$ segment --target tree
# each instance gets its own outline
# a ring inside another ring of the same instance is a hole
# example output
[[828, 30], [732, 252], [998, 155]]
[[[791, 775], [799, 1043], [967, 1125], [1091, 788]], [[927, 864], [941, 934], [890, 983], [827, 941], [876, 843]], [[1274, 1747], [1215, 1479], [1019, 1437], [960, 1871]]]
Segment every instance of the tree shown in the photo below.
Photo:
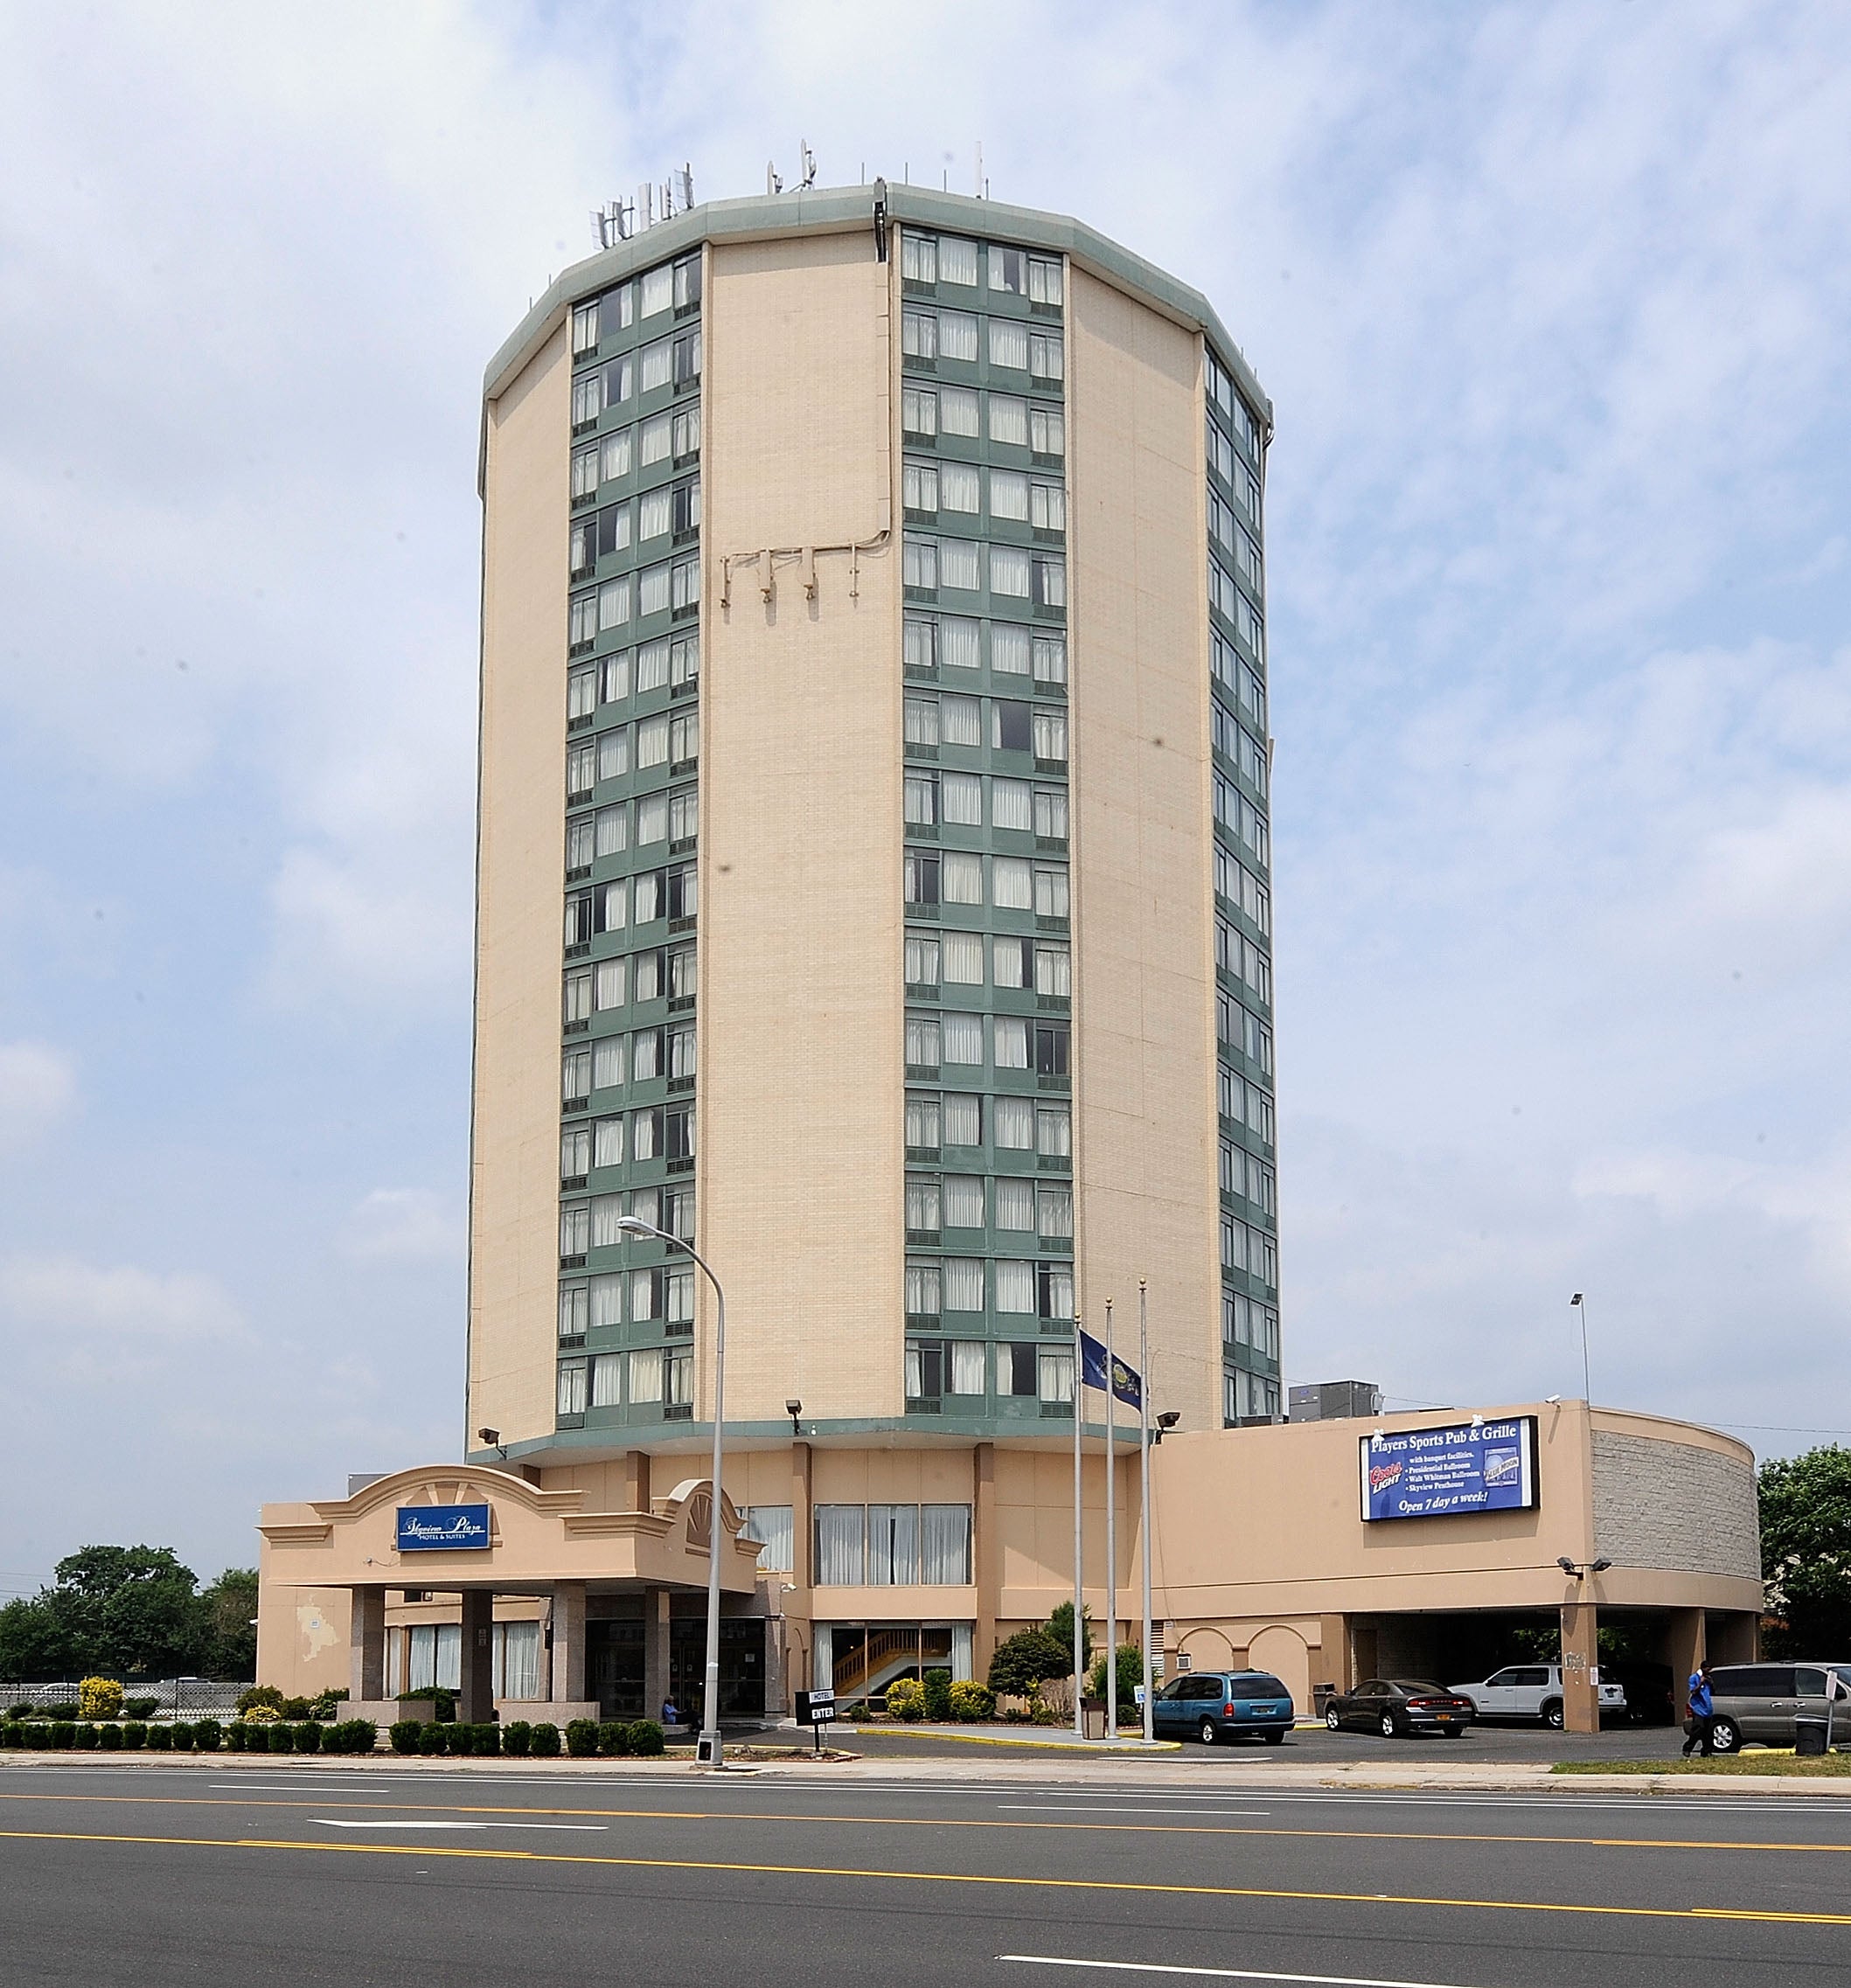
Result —
[[258, 1575], [255, 1568], [227, 1568], [198, 1596], [198, 1634], [194, 1662], [200, 1674], [222, 1680], [248, 1680], [255, 1677]]
[[1851, 1449], [1831, 1443], [1798, 1456], [1766, 1462], [1758, 1472], [1764, 1607], [1781, 1624], [1768, 1636], [1771, 1653], [1801, 1657], [1831, 1657], [1851, 1645]]
[[992, 1693], [1025, 1696], [1043, 1681], [1072, 1673], [1071, 1642], [1061, 1645], [1044, 1626], [1034, 1626], [1017, 1631], [999, 1645], [990, 1665], [987, 1685]]
[[[1047, 1625], [1047, 1634], [1068, 1652], [1067, 1666], [1059, 1675], [1069, 1675], [1072, 1670], [1073, 1626], [1073, 1602], [1064, 1601], [1052, 1612]], [[1089, 1605], [1082, 1609], [1081, 1621], [1082, 1668], [1091, 1661], [1094, 1649]]]
[[[1117, 1647], [1116, 1666], [1117, 1700], [1120, 1709], [1136, 1706], [1136, 1693], [1143, 1682], [1143, 1660], [1141, 1645], [1135, 1642], [1123, 1642]], [[1103, 1697], [1105, 1686], [1106, 1659], [1103, 1650], [1093, 1661], [1088, 1681], [1089, 1693], [1095, 1697]]]

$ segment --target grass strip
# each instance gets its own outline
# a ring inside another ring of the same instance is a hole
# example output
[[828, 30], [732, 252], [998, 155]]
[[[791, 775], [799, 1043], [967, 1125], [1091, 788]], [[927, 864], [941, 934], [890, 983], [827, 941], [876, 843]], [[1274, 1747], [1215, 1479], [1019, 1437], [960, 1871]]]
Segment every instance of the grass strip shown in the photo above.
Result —
[[1550, 1769], [1554, 1775], [1614, 1775], [1708, 1776], [1770, 1776], [1851, 1778], [1851, 1752], [1799, 1757], [1791, 1749], [1768, 1748], [1730, 1755], [1677, 1757], [1669, 1760], [1594, 1761], [1558, 1762]]

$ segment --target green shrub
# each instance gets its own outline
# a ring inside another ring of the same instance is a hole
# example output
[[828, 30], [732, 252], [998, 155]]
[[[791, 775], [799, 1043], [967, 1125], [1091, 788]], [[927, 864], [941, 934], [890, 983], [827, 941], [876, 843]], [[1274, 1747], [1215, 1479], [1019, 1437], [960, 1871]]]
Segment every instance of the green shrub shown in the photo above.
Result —
[[597, 1728], [597, 1751], [605, 1755], [625, 1755], [630, 1754], [630, 1727], [628, 1722], [612, 1720], [601, 1723]]
[[392, 1723], [388, 1729], [388, 1741], [393, 1753], [403, 1755], [414, 1755], [418, 1750], [420, 1735], [422, 1728], [419, 1721], [410, 1719], [402, 1719]]
[[948, 1693], [950, 1718], [969, 1723], [993, 1719], [995, 1712], [995, 1696], [987, 1687], [972, 1680], [959, 1680], [950, 1684]]
[[949, 1669], [935, 1668], [925, 1671], [923, 1680], [926, 1719], [943, 1722], [951, 1717], [950, 1702], [951, 1677]]
[[565, 1729], [565, 1741], [567, 1753], [574, 1757], [586, 1757], [596, 1754], [599, 1744], [599, 1730], [597, 1721], [587, 1719], [576, 1719], [568, 1722]]
[[532, 1728], [529, 1722], [523, 1720], [512, 1720], [502, 1729], [502, 1750], [505, 1755], [514, 1756], [525, 1756], [528, 1755]]
[[0, 1720], [22, 1720], [30, 1715], [31, 1707], [24, 1700], [12, 1702], [0, 1712]]
[[499, 1755], [502, 1750], [502, 1730], [498, 1723], [491, 1720], [480, 1722], [472, 1727], [472, 1753], [483, 1755]]
[[103, 1724], [97, 1728], [97, 1743], [101, 1750], [120, 1751], [122, 1745], [122, 1732], [120, 1724], [111, 1722]]
[[659, 1756], [665, 1752], [665, 1729], [658, 1721], [647, 1719], [631, 1723], [629, 1730], [630, 1750], [633, 1755], [642, 1757]]
[[339, 1706], [348, 1700], [349, 1693], [345, 1688], [328, 1688], [318, 1694], [310, 1706], [309, 1716], [325, 1721], [332, 1720]]
[[886, 1689], [886, 1705], [890, 1715], [907, 1722], [916, 1721], [924, 1716], [926, 1709], [926, 1694], [924, 1686], [918, 1679], [900, 1677], [890, 1683]]
[[351, 1751], [363, 1755], [370, 1755], [376, 1751], [379, 1739], [379, 1727], [377, 1722], [370, 1719], [357, 1717], [345, 1722], [351, 1737]]
[[63, 1719], [51, 1721], [51, 1746], [55, 1749], [69, 1750], [74, 1747], [77, 1727], [73, 1720]]
[[277, 1708], [283, 1718], [292, 1722], [300, 1722], [311, 1717], [310, 1700], [304, 1696], [297, 1695], [283, 1698]]
[[[1118, 1705], [1122, 1711], [1127, 1708], [1136, 1711], [1136, 1693], [1143, 1680], [1143, 1657], [1140, 1644], [1125, 1641], [1117, 1646], [1116, 1667], [1116, 1685]], [[1087, 1679], [1089, 1694], [1100, 1698], [1104, 1695], [1106, 1659], [1102, 1651], [1094, 1659]]]
[[994, 1693], [1026, 1696], [1034, 1686], [1048, 1679], [1070, 1675], [1072, 1669], [1071, 1645], [1063, 1647], [1046, 1628], [1037, 1626], [1017, 1631], [999, 1644], [992, 1660], [986, 1683]]
[[454, 1755], [466, 1755], [474, 1751], [474, 1728], [469, 1722], [453, 1722], [446, 1728], [449, 1751]]
[[532, 1724], [528, 1750], [534, 1757], [556, 1757], [560, 1752], [560, 1733], [557, 1725], [544, 1721]]
[[26, 1723], [24, 1733], [24, 1743], [29, 1748], [47, 1749], [54, 1744], [52, 1735], [52, 1726], [44, 1720], [32, 1720]]
[[170, 1727], [164, 1724], [154, 1724], [148, 1727], [146, 1742], [149, 1750], [170, 1751], [172, 1747], [172, 1734]]
[[447, 1688], [424, 1687], [416, 1692], [401, 1693], [400, 1699], [400, 1706], [428, 1704], [432, 1706], [431, 1718], [438, 1722], [449, 1722], [455, 1718], [455, 1694]]
[[73, 1721], [80, 1716], [80, 1708], [74, 1701], [60, 1701], [45, 1706], [41, 1710], [40, 1716], [51, 1723], [56, 1724]]
[[148, 1725], [139, 1719], [124, 1722], [122, 1732], [122, 1746], [126, 1750], [143, 1750], [147, 1745]]
[[219, 1721], [211, 1717], [205, 1717], [196, 1722], [193, 1729], [195, 1748], [200, 1752], [212, 1752], [219, 1750], [222, 1741], [224, 1729]]
[[[366, 1755], [375, 1750], [378, 1736], [378, 1727], [375, 1722], [362, 1718], [335, 1722], [321, 1731], [321, 1748], [322, 1752], [345, 1755]], [[395, 1751], [415, 1752], [416, 1721], [407, 1721], [413, 1731], [412, 1745], [401, 1748], [395, 1746]]]
[[247, 1750], [249, 1743], [249, 1729], [246, 1722], [240, 1720], [235, 1720], [226, 1724], [225, 1730], [225, 1741], [227, 1751], [242, 1752]]
[[78, 1750], [95, 1750], [99, 1744], [99, 1732], [97, 1725], [80, 1720], [75, 1727], [73, 1744]]
[[323, 1728], [318, 1722], [306, 1719], [296, 1724], [294, 1737], [295, 1750], [303, 1754], [319, 1752], [323, 1748]]
[[144, 1721], [159, 1708], [159, 1700], [155, 1695], [125, 1697], [122, 1705], [122, 1713], [126, 1720]]
[[268, 1708], [281, 1717], [284, 1714], [285, 1702], [283, 1695], [277, 1687], [255, 1684], [242, 1692], [236, 1701], [236, 1710], [242, 1716], [256, 1707]]
[[173, 1751], [192, 1751], [194, 1744], [194, 1729], [191, 1724], [176, 1720], [171, 1727], [171, 1741]]
[[448, 1737], [450, 1728], [433, 1720], [425, 1723], [420, 1727], [418, 1751], [422, 1755], [430, 1756], [445, 1753], [448, 1748]]
[[253, 1727], [253, 1751], [261, 1745], [270, 1753], [287, 1754], [295, 1752], [295, 1727], [289, 1723], [281, 1720]]

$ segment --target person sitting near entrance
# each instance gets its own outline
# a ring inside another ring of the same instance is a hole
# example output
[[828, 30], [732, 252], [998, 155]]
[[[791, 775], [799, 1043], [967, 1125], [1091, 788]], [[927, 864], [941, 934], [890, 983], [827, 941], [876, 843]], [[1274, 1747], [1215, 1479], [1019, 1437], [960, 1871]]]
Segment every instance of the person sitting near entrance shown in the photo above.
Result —
[[672, 1697], [665, 1698], [661, 1709], [661, 1722], [665, 1728], [678, 1728], [681, 1722], [681, 1716]]

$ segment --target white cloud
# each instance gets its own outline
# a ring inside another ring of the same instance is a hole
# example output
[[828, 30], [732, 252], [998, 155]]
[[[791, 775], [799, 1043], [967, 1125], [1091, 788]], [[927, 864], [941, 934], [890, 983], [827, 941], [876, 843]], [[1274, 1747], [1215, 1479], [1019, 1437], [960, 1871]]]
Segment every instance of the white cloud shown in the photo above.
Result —
[[73, 1066], [68, 1054], [47, 1044], [28, 1041], [0, 1043], [0, 1154], [31, 1143], [69, 1112], [76, 1095]]
[[202, 1273], [152, 1271], [135, 1266], [101, 1267], [73, 1257], [13, 1255], [0, 1260], [0, 1314], [17, 1334], [50, 1335], [38, 1340], [73, 1351], [87, 1350], [107, 1364], [123, 1357], [161, 1358], [179, 1350], [234, 1345], [249, 1338], [248, 1327], [237, 1306], [219, 1280]]
[[444, 1198], [427, 1189], [373, 1189], [352, 1212], [340, 1238], [343, 1253], [355, 1262], [369, 1263], [456, 1262], [463, 1252], [462, 1224]]

